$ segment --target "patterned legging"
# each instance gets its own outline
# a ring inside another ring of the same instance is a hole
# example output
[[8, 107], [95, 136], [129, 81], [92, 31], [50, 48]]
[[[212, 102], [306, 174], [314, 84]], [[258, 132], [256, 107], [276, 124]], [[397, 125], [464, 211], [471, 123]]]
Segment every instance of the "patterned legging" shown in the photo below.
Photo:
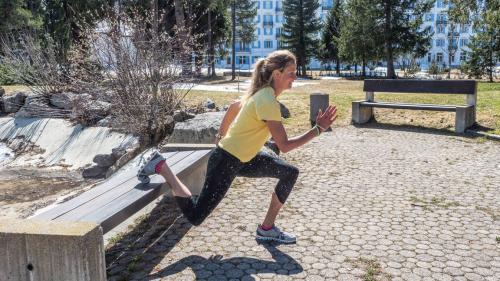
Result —
[[278, 178], [279, 180], [275, 189], [275, 193], [280, 202], [284, 203], [288, 197], [297, 179], [299, 171], [297, 168], [276, 157], [264, 152], [259, 152], [252, 160], [244, 163], [232, 155], [221, 148], [217, 147], [212, 153], [209, 158], [205, 182], [202, 191], [198, 197], [175, 197], [178, 204], [186, 218], [194, 225], [200, 225], [216, 207], [225, 195], [236, 176], [253, 177], [265, 177]]

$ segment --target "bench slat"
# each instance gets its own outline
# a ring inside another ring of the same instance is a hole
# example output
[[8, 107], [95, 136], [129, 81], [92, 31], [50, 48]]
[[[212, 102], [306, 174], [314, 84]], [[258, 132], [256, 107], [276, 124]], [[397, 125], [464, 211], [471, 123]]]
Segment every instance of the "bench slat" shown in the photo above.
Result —
[[[151, 202], [162, 194], [162, 184], [164, 181], [159, 176], [154, 179], [159, 180], [146, 186], [140, 185], [130, 189], [114, 198], [104, 200], [97, 205], [92, 211], [87, 213], [83, 216], [61, 217], [60, 219], [68, 220], [89, 221], [100, 223], [105, 233], [110, 230], [130, 216]], [[197, 151], [192, 153], [171, 167], [174, 173], [182, 179], [184, 174], [186, 174], [196, 166], [204, 162], [203, 159], [209, 156], [209, 151]]]
[[[58, 217], [62, 214], [66, 213], [91, 200], [104, 194], [113, 191], [113, 189], [122, 185], [131, 180], [136, 178], [137, 173], [137, 169], [130, 169], [118, 175], [113, 176], [104, 182], [97, 185], [89, 190], [70, 200], [62, 203], [55, 207], [43, 213], [37, 215], [35, 218], [40, 219], [52, 220]], [[179, 152], [170, 152], [163, 155], [168, 159], [175, 156]]]
[[476, 95], [476, 84], [474, 80], [423, 80], [401, 79], [368, 79], [364, 81], [363, 91], [368, 92], [377, 92], [400, 93], [421, 93], [444, 94], [461, 94]]
[[455, 112], [457, 107], [458, 106], [445, 105], [423, 104], [394, 103], [384, 102], [361, 102], [359, 106], [370, 107], [379, 108], [400, 109], [417, 110], [440, 111], [444, 111]]
[[[60, 220], [79, 221], [83, 217], [93, 212], [107, 202], [111, 201], [134, 188], [149, 189], [148, 185], [141, 184], [136, 176], [138, 167], [135, 167], [133, 172], [133, 176], [119, 185], [108, 186], [106, 187], [109, 191], [92, 198], [88, 198], [88, 200], [78, 205], [74, 206], [74, 208], [69, 211], [60, 214], [56, 217], [52, 218], [54, 220]], [[167, 162], [175, 172], [175, 165], [185, 157], [193, 152], [186, 151], [186, 152], [177, 153], [174, 157], [170, 157]], [[151, 183], [161, 183], [163, 182], [160, 176], [155, 176], [151, 177]]]

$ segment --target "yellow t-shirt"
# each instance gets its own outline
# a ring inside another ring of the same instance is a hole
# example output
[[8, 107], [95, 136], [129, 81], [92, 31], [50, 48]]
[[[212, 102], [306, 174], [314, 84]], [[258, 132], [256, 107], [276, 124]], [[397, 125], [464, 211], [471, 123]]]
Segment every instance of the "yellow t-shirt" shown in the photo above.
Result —
[[281, 121], [280, 106], [274, 94], [274, 90], [270, 87], [265, 87], [257, 92], [245, 102], [232, 124], [224, 138], [219, 142], [219, 146], [237, 158], [242, 162], [248, 162], [254, 157], [263, 146], [270, 136], [270, 131], [264, 121]]

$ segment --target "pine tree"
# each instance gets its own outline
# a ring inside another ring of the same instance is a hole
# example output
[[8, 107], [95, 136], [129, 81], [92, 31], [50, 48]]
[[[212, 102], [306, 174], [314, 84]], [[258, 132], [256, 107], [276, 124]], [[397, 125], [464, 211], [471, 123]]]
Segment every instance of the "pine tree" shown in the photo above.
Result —
[[468, 23], [472, 20], [476, 33], [472, 38], [470, 45], [468, 47], [472, 50], [463, 68], [466, 73], [477, 78], [481, 78], [486, 73], [489, 77], [489, 81], [493, 83], [493, 74], [494, 68], [500, 59], [500, 1], [496, 0], [486, 0], [483, 2], [478, 2], [474, 0], [449, 0], [454, 5], [450, 13], [453, 18], [459, 22], [464, 23]]
[[306, 75], [306, 66], [310, 58], [315, 54], [315, 50], [318, 46], [318, 33], [322, 27], [320, 19], [316, 16], [316, 11], [319, 7], [319, 4], [317, 0], [285, 0], [283, 4], [284, 21], [283, 30], [284, 45], [297, 56], [297, 69], [300, 74], [304, 76]]
[[336, 65], [336, 73], [340, 75], [340, 58], [339, 53], [338, 40], [340, 36], [341, 25], [340, 24], [343, 11], [343, 5], [341, 0], [336, 0], [332, 9], [328, 13], [327, 19], [324, 27], [323, 28], [321, 42], [321, 50], [322, 56], [325, 60], [330, 61], [335, 61]]
[[257, 8], [254, 1], [250, 0], [231, 0], [232, 26], [232, 80], [236, 79], [235, 70], [235, 61], [236, 43], [236, 39], [239, 39], [244, 46], [255, 40], [255, 30], [254, 19], [257, 14]]
[[383, 28], [381, 34], [383, 34], [386, 62], [387, 60], [387, 76], [390, 78], [395, 78], [394, 62], [394, 58], [400, 55], [408, 52], [419, 45], [426, 46], [425, 42], [430, 40], [431, 35], [429, 30], [420, 30], [424, 13], [428, 12], [432, 7], [434, 0], [376, 0], [369, 1], [369, 5], [376, 7], [379, 13], [379, 19], [383, 24]]
[[381, 56], [383, 43], [379, 35], [381, 27], [377, 22], [378, 13], [375, 6], [370, 4], [371, 0], [352, 0], [346, 3], [345, 14], [341, 19], [341, 24], [342, 28], [339, 40], [338, 40], [340, 48], [341, 57], [356, 64], [362, 63], [362, 75], [366, 76], [365, 70], [367, 62], [374, 60]]
[[0, 0], [0, 36], [4, 36], [10, 33], [16, 33], [25, 30], [36, 30], [40, 28], [43, 23], [41, 15], [42, 14], [41, 7], [41, 1], [39, 0], [24, 1], [20, 0]]

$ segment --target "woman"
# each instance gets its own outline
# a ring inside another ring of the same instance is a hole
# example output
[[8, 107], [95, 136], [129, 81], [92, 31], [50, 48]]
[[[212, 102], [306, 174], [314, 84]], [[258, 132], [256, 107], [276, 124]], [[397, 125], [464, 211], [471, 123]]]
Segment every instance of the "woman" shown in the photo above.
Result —
[[292, 52], [281, 50], [272, 53], [257, 62], [253, 73], [251, 86], [248, 93], [241, 101], [233, 103], [229, 108], [223, 119], [217, 138], [217, 147], [210, 156], [204, 186], [198, 198], [194, 198], [187, 187], [176, 177], [165, 163], [165, 159], [157, 152], [139, 172], [138, 177], [143, 182], [148, 182], [149, 176], [155, 173], [162, 175], [171, 186], [173, 195], [186, 218], [194, 225], [199, 225], [215, 208], [225, 195], [236, 176], [255, 177], [271, 177], [279, 179], [272, 196], [270, 205], [264, 220], [258, 227], [256, 233], [257, 239], [278, 241], [284, 243], [293, 243], [297, 240], [294, 235], [282, 231], [274, 225], [279, 211], [288, 197], [296, 181], [299, 172], [297, 168], [272, 155], [259, 151], [271, 135], [281, 152], [287, 152], [306, 143], [331, 126], [336, 117], [336, 110], [335, 106], [330, 106], [323, 112], [319, 112], [316, 121], [317, 125], [302, 135], [289, 139], [281, 121], [280, 107], [276, 98], [284, 91], [291, 88], [293, 82], [296, 78], [296, 59]]

